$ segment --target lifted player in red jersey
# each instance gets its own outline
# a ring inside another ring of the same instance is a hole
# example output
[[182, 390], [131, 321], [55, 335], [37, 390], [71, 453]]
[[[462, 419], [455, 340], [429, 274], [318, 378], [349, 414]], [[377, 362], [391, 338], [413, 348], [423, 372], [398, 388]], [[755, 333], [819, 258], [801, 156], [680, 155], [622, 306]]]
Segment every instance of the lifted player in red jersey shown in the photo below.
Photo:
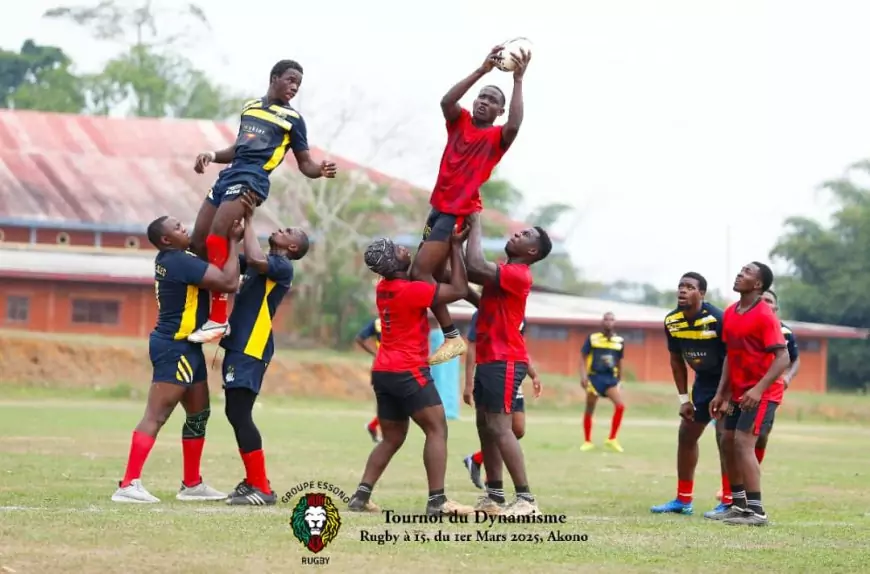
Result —
[[[546, 231], [539, 227], [523, 230], [509, 239], [505, 246], [507, 262], [499, 264], [486, 261], [483, 251], [481, 223], [478, 214], [469, 215], [471, 225], [467, 250], [468, 277], [471, 281], [483, 286], [478, 315], [476, 343], [476, 368], [473, 393], [478, 433], [487, 477], [486, 488], [487, 496], [479, 501], [476, 509], [490, 514], [535, 515], [540, 513], [534, 497], [529, 489], [522, 449], [512, 429], [512, 415], [517, 389], [528, 373], [529, 358], [520, 328], [524, 321], [527, 301], [533, 283], [530, 265], [548, 256], [553, 246]], [[516, 500], [506, 509], [502, 478], [504, 464], [507, 468], [516, 490]]]
[[758, 262], [753, 262], [744, 266], [736, 277], [733, 289], [740, 294], [740, 301], [730, 306], [724, 313], [722, 338], [728, 350], [717, 394], [710, 405], [710, 414], [718, 418], [725, 416], [721, 446], [732, 491], [732, 503], [728, 509], [716, 515], [704, 517], [721, 520], [728, 524], [751, 525], [767, 525], [768, 519], [761, 502], [761, 470], [754, 451], [758, 435], [768, 433], [773, 424], [776, 408], [782, 399], [784, 387], [781, 377], [789, 365], [789, 358], [780, 322], [769, 306], [763, 302], [762, 294], [770, 288], [773, 281], [773, 274], [768, 266]]
[[[450, 89], [440, 101], [446, 124], [448, 138], [441, 160], [438, 177], [430, 199], [432, 209], [425, 224], [422, 240], [411, 270], [411, 279], [436, 284], [435, 277], [441, 277], [448, 258], [451, 235], [455, 227], [462, 228], [465, 216], [482, 211], [479, 189], [489, 178], [493, 170], [516, 138], [523, 119], [523, 77], [530, 59], [530, 54], [523, 52], [521, 59], [514, 58], [516, 66], [513, 76], [513, 89], [507, 121], [503, 126], [494, 126], [495, 120], [503, 114], [506, 101], [504, 93], [496, 86], [484, 86], [474, 101], [472, 113], [462, 108], [458, 102], [473, 85], [494, 68], [494, 58], [502, 46], [495, 46], [478, 69]], [[445, 336], [445, 341], [430, 357], [429, 364], [443, 363], [466, 352], [467, 347], [453, 323], [446, 305], [435, 305], [432, 310]]]
[[468, 282], [460, 246], [469, 232], [464, 230], [459, 233], [451, 233], [451, 275], [449, 284], [434, 284], [409, 280], [408, 273], [411, 263], [410, 251], [385, 238], [379, 239], [368, 245], [364, 258], [367, 266], [383, 278], [377, 285], [376, 297], [381, 327], [381, 340], [372, 369], [372, 385], [376, 396], [378, 417], [382, 432], [382, 440], [371, 452], [360, 484], [349, 502], [349, 510], [377, 512], [378, 508], [370, 501], [371, 490], [407, 437], [410, 417], [426, 435], [423, 456], [429, 487], [429, 495], [426, 510], [428, 515], [471, 514], [474, 508], [457, 504], [446, 497], [444, 487], [447, 459], [447, 426], [445, 412], [427, 363], [429, 326], [428, 309], [435, 304], [446, 305], [467, 296]]

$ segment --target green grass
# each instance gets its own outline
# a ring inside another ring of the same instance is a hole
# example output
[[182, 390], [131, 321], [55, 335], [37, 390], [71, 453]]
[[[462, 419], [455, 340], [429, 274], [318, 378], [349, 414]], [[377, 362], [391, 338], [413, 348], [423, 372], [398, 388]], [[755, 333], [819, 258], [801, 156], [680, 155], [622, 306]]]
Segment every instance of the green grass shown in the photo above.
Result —
[[[783, 420], [777, 425], [765, 465], [764, 496], [773, 524], [767, 529], [743, 529], [705, 521], [699, 514], [715, 503], [713, 495], [719, 483], [712, 433], [704, 437], [696, 485], [696, 516], [652, 516], [648, 506], [673, 498], [676, 427], [675, 417], [651, 418], [629, 409], [620, 438], [626, 453], [580, 452], [581, 427], [578, 414], [530, 404], [523, 446], [532, 484], [543, 512], [568, 515], [561, 533], [588, 535], [587, 542], [401, 542], [383, 545], [360, 541], [361, 531], [436, 535], [437, 525], [386, 525], [382, 516], [342, 513], [339, 537], [321, 553], [331, 561], [322, 569], [334, 572], [530, 572], [749, 572], [862, 572], [870, 559], [870, 499], [867, 494], [868, 461], [866, 453], [870, 429]], [[179, 437], [182, 416], [176, 412], [163, 431], [145, 468], [144, 482], [163, 502], [157, 505], [123, 506], [108, 501], [125, 464], [130, 433], [144, 409], [141, 400], [85, 397], [82, 393], [0, 387], [0, 567], [20, 572], [217, 573], [305, 572], [301, 558], [311, 556], [291, 534], [289, 503], [274, 508], [230, 509], [219, 503], [193, 504], [174, 501], [181, 468]], [[372, 405], [265, 397], [255, 415], [264, 435], [270, 478], [279, 492], [303, 481], [327, 480], [350, 492], [355, 488], [371, 444], [362, 427], [372, 414]], [[405, 513], [420, 511], [427, 493], [420, 457], [423, 436], [415, 429], [375, 490], [374, 499], [381, 507]], [[205, 477], [215, 488], [230, 489], [243, 475], [231, 431], [216, 398], [203, 465]], [[464, 407], [464, 420], [450, 422], [448, 494], [462, 502], [472, 503], [477, 496], [459, 460], [476, 447], [474, 428]], [[548, 534], [551, 526], [510, 527], [495, 525], [491, 532]], [[593, 439], [604, 440], [611, 408], [601, 406]], [[480, 524], [440, 526], [447, 533], [475, 533]]]

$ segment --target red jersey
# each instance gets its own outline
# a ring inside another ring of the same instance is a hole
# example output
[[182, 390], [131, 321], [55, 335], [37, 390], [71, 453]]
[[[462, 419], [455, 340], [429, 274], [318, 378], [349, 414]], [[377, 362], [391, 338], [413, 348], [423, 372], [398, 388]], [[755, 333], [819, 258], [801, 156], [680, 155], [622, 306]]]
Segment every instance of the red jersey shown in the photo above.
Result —
[[429, 347], [428, 337], [429, 333], [428, 308], [432, 305], [436, 292], [436, 285], [418, 281], [411, 281], [403, 279], [382, 280], [377, 284], [376, 297], [381, 325], [381, 342], [372, 369], [373, 371], [396, 372], [406, 372], [428, 365]]
[[[724, 311], [722, 338], [726, 346], [732, 396], [732, 400], [739, 401], [744, 393], [758, 383], [768, 371], [774, 360], [773, 351], [778, 348], [785, 348], [786, 344], [782, 331], [781, 323], [767, 305], [759, 300], [746, 312], [742, 314], [737, 313], [737, 303], [730, 306]], [[764, 393], [762, 398], [772, 402], [781, 402], [785, 385], [779, 377]]]
[[506, 151], [502, 143], [502, 126], [494, 126], [479, 128], [473, 125], [471, 113], [462, 108], [457, 121], [447, 123], [448, 140], [442, 156], [439, 172], [430, 200], [432, 207], [440, 212], [455, 215], [467, 215], [482, 211], [482, 205], [479, 189], [489, 178], [493, 170]]
[[498, 265], [496, 280], [483, 286], [478, 314], [476, 341], [476, 363], [481, 364], [504, 361], [511, 362], [528, 362], [528, 356], [524, 338], [521, 331], [524, 321], [527, 301], [533, 281], [530, 267], [523, 264], [510, 263]]

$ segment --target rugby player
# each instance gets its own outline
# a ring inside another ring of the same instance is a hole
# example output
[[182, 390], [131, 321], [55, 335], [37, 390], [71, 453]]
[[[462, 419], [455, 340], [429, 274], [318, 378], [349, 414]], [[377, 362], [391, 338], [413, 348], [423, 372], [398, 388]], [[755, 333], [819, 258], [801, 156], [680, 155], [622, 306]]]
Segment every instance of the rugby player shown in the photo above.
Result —
[[[678, 436], [677, 461], [677, 495], [675, 499], [649, 509], [654, 513], [665, 513], [692, 514], [694, 477], [699, 457], [699, 440], [711, 420], [709, 405], [717, 391], [725, 358], [725, 347], [722, 341], [722, 310], [704, 300], [707, 289], [707, 280], [695, 271], [683, 274], [678, 284], [677, 308], [668, 313], [664, 321], [665, 334], [670, 355], [670, 365], [680, 402], [679, 413], [681, 420]], [[696, 374], [690, 395], [688, 388], [688, 376], [687, 363]], [[722, 480], [727, 481], [727, 474]]]
[[[530, 54], [523, 52], [521, 59], [514, 58], [516, 67], [513, 73], [513, 90], [506, 123], [502, 126], [495, 126], [494, 121], [504, 113], [506, 98], [501, 89], [491, 85], [483, 87], [474, 101], [471, 112], [462, 108], [458, 102], [473, 85], [494, 68], [496, 57], [502, 46], [495, 46], [477, 69], [450, 89], [441, 100], [441, 108], [445, 119], [448, 139], [441, 160], [438, 177], [430, 198], [431, 210], [424, 227], [422, 241], [412, 266], [410, 278], [435, 284], [440, 277], [448, 259], [450, 240], [454, 228], [463, 228], [466, 216], [483, 210], [479, 191], [516, 138], [523, 119], [523, 78], [530, 59]], [[466, 352], [467, 346], [453, 322], [446, 306], [435, 306], [432, 310], [444, 334], [445, 342], [429, 357], [430, 364], [440, 364]]]
[[[367, 324], [356, 336], [355, 341], [362, 349], [369, 353], [372, 357], [376, 357], [381, 340], [381, 322], [379, 317], [376, 317]], [[379, 421], [376, 415], [365, 427], [373, 442], [377, 443], [380, 439], [378, 435]], [[375, 340], [373, 347], [370, 341], [373, 339]]]
[[784, 387], [782, 377], [790, 363], [780, 322], [769, 306], [762, 301], [762, 294], [771, 287], [774, 278], [769, 266], [759, 262], [753, 262], [744, 266], [736, 277], [733, 289], [740, 294], [740, 300], [726, 309], [722, 334], [727, 350], [726, 360], [717, 393], [710, 405], [711, 416], [725, 418], [722, 445], [732, 492], [732, 504], [722, 513], [707, 517], [721, 520], [727, 524], [750, 525], [766, 525], [769, 519], [762, 504], [761, 489], [761, 469], [754, 451], [758, 436], [767, 433], [773, 425], [776, 408], [782, 399]]
[[[283, 161], [288, 150], [292, 150], [300, 171], [308, 178], [336, 177], [336, 165], [330, 161], [315, 162], [310, 155], [306, 125], [302, 116], [289, 103], [301, 87], [303, 76], [302, 66], [294, 60], [281, 60], [274, 65], [269, 76], [270, 83], [265, 97], [246, 101], [241, 112], [241, 122], [236, 142], [223, 150], [200, 153], [195, 160], [194, 170], [201, 175], [210, 163], [230, 164], [219, 175], [198, 212], [192, 237], [194, 251], [220, 269], [228, 259], [227, 235], [232, 221], [243, 220], [245, 208], [237, 199], [248, 192], [253, 193], [260, 204], [268, 198], [270, 185], [269, 176]], [[228, 299], [226, 293], [212, 292], [209, 319], [188, 337], [193, 342], [206, 343], [216, 341], [228, 333]]]
[[[520, 331], [533, 281], [530, 266], [548, 256], [552, 248], [551, 240], [545, 230], [539, 227], [528, 228], [512, 236], [505, 245], [507, 262], [498, 264], [487, 261], [483, 251], [481, 221], [477, 213], [469, 216], [471, 226], [466, 254], [469, 280], [483, 286], [478, 314], [473, 400], [476, 411], [476, 421], [487, 478], [486, 496], [479, 501], [476, 510], [494, 514], [502, 513], [515, 516], [540, 514], [535, 498], [529, 488], [522, 448], [513, 430], [513, 408], [518, 388], [528, 373], [529, 359], [524, 338]], [[503, 463], [507, 468], [515, 488], [516, 500], [507, 507], [503, 487]]]
[[[253, 420], [253, 408], [262, 386], [264, 377], [274, 352], [273, 321], [278, 307], [290, 289], [294, 275], [293, 261], [302, 259], [310, 249], [308, 235], [300, 228], [279, 229], [269, 236], [269, 255], [264, 254], [251, 222], [253, 205], [249, 203], [246, 215], [244, 237], [244, 256], [240, 261], [240, 270], [243, 274], [241, 287], [234, 299], [233, 309], [229, 319], [230, 332], [219, 344], [225, 351], [222, 368], [226, 401], [225, 413], [233, 429], [246, 473], [245, 477], [227, 498], [227, 504], [253, 506], [275, 505], [277, 498], [267, 478], [261, 434]], [[242, 201], [249, 202], [246, 196]]]
[[625, 409], [619, 386], [622, 373], [621, 364], [624, 357], [624, 338], [614, 333], [615, 319], [613, 312], [606, 312], [602, 318], [602, 330], [591, 334], [587, 338], [581, 350], [582, 359], [580, 366], [581, 385], [587, 392], [587, 397], [583, 423], [585, 440], [580, 451], [588, 451], [596, 448], [591, 439], [593, 416], [599, 397], [607, 397], [613, 402], [614, 407], [609, 438], [605, 443], [605, 447], [615, 452], [623, 452], [623, 448], [618, 441], [617, 437]]
[[149, 338], [149, 351], [153, 374], [144, 415], [133, 432], [125, 474], [111, 500], [115, 502], [136, 503], [156, 503], [160, 500], [148, 492], [141, 483], [141, 473], [159, 432], [180, 401], [187, 414], [182, 429], [183, 464], [184, 472], [181, 487], [175, 498], [184, 501], [225, 499], [226, 495], [204, 484], [200, 472], [200, 467], [210, 409], [206, 363], [201, 344], [190, 342], [187, 336], [203, 321], [208, 312], [208, 290], [230, 293], [235, 291], [239, 283], [238, 241], [242, 234], [241, 222], [234, 222], [230, 231], [229, 253], [231, 257], [223, 269], [205, 262], [189, 250], [191, 241], [182, 223], [173, 217], [163, 216], [148, 224], [147, 233], [149, 240], [159, 251], [155, 259], [155, 287], [158, 310], [157, 323]]
[[436, 284], [409, 280], [408, 271], [411, 265], [410, 251], [386, 238], [376, 240], [367, 247], [364, 258], [367, 266], [382, 278], [376, 286], [376, 300], [382, 327], [382, 341], [372, 367], [372, 385], [376, 396], [378, 417], [383, 437], [370, 454], [359, 486], [349, 502], [350, 511], [378, 512], [378, 508], [370, 499], [373, 488], [407, 437], [410, 417], [426, 435], [423, 456], [429, 490], [426, 513], [430, 515], [470, 514], [474, 509], [449, 500], [444, 492], [447, 456], [447, 423], [444, 408], [427, 363], [429, 326], [428, 309], [434, 305], [446, 305], [466, 296], [469, 287], [460, 246], [469, 232], [463, 230], [452, 235], [451, 266], [451, 284]]

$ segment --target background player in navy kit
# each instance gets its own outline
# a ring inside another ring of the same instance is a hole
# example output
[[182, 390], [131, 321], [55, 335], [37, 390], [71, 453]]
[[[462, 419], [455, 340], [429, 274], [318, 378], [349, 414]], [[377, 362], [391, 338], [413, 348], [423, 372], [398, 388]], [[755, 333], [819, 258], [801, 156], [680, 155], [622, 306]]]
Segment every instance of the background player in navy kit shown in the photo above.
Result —
[[[678, 284], [677, 308], [668, 313], [664, 321], [665, 334], [670, 355], [670, 365], [680, 402], [679, 413], [681, 420], [678, 437], [677, 462], [677, 497], [673, 500], [649, 509], [654, 513], [669, 513], [692, 514], [694, 477], [699, 457], [699, 440], [711, 419], [709, 405], [717, 391], [726, 353], [722, 337], [722, 310], [704, 301], [707, 287], [707, 280], [697, 272], [684, 273]], [[692, 390], [689, 395], [687, 362], [696, 375]], [[722, 483], [728, 483], [725, 476]]]
[[588, 391], [583, 423], [585, 440], [580, 451], [588, 451], [595, 448], [591, 440], [593, 416], [599, 397], [608, 397], [614, 404], [614, 412], [611, 423], [611, 432], [604, 446], [616, 452], [623, 452], [623, 449], [617, 440], [617, 436], [623, 416], [625, 405], [620, 393], [619, 384], [622, 373], [621, 365], [624, 355], [624, 339], [614, 333], [615, 319], [613, 313], [607, 312], [602, 317], [602, 331], [590, 334], [587, 338], [581, 350], [582, 360], [580, 364], [581, 385]]
[[205, 485], [199, 472], [207, 422], [210, 414], [206, 364], [201, 344], [190, 343], [186, 338], [204, 318], [208, 311], [208, 289], [229, 293], [235, 291], [239, 282], [238, 251], [237, 242], [243, 231], [239, 222], [235, 222], [231, 231], [230, 251], [232, 258], [222, 270], [205, 262], [189, 251], [190, 239], [183, 225], [175, 218], [164, 216], [153, 221], [148, 227], [147, 233], [150, 241], [159, 251], [155, 261], [155, 286], [158, 308], [158, 319], [149, 341], [149, 353], [153, 368], [152, 384], [149, 390], [145, 414], [134, 430], [125, 475], [111, 499], [116, 502], [153, 503], [160, 501], [143, 487], [140, 479], [142, 470], [160, 430], [180, 401], [187, 415], [182, 431], [184, 474], [181, 488], [176, 498], [180, 500], [219, 500], [227, 496]]
[[252, 206], [246, 217], [244, 237], [243, 277], [240, 292], [236, 295], [229, 321], [232, 331], [219, 343], [225, 350], [222, 368], [226, 401], [225, 410], [227, 418], [233, 428], [247, 476], [226, 499], [228, 505], [274, 505], [277, 500], [267, 477], [261, 435], [252, 418], [253, 408], [274, 350], [272, 323], [278, 306], [291, 288], [294, 272], [292, 261], [303, 258], [309, 249], [309, 238], [301, 228], [278, 229], [269, 236], [269, 256], [264, 254], [251, 224]]
[[[356, 336], [355, 341], [359, 346], [373, 357], [377, 356], [377, 350], [380, 345], [382, 330], [380, 317], [376, 317], [365, 326]], [[373, 442], [377, 443], [380, 439], [378, 435], [379, 421], [376, 415], [365, 427]], [[373, 339], [376, 341], [373, 347], [370, 342]]]
[[[306, 125], [302, 116], [288, 104], [301, 87], [303, 76], [302, 65], [292, 60], [283, 60], [276, 63], [271, 70], [269, 89], [264, 97], [247, 101], [241, 113], [241, 122], [236, 142], [224, 150], [201, 153], [196, 158], [194, 170], [201, 174], [209, 163], [231, 164], [220, 173], [198, 213], [193, 233], [194, 250], [215, 266], [222, 268], [228, 257], [227, 238], [231, 223], [244, 218], [245, 207], [235, 199], [249, 192], [255, 195], [259, 204], [268, 198], [270, 184], [269, 176], [283, 161], [288, 150], [292, 150], [300, 171], [309, 178], [335, 177], [336, 165], [327, 160], [318, 164], [310, 157]], [[227, 295], [213, 292], [208, 320], [190, 336], [190, 341], [207, 343], [220, 339], [227, 332]]]

